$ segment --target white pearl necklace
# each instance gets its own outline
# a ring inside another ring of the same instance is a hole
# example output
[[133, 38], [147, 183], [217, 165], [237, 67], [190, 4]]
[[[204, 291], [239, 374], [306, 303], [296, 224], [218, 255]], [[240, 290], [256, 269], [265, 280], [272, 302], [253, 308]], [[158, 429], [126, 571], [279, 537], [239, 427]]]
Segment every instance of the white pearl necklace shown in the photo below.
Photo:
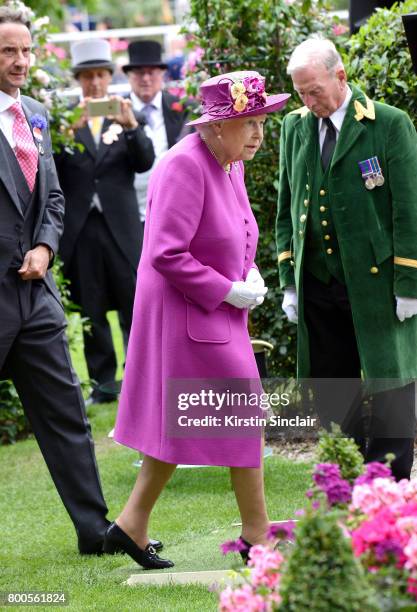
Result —
[[209, 144], [207, 140], [200, 134], [201, 139], [205, 144], [212, 155], [216, 160], [218, 163], [227, 174], [230, 174], [232, 166], [229, 162], [226, 166], [222, 165], [213, 149], [212, 148]]

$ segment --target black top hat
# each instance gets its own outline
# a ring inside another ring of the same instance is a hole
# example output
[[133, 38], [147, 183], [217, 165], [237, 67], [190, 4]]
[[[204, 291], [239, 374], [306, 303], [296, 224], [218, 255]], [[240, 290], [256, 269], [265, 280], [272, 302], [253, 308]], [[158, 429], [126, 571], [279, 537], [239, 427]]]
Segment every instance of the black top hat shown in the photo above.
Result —
[[167, 68], [167, 64], [162, 61], [162, 50], [161, 46], [158, 42], [150, 40], [143, 40], [130, 43], [128, 47], [129, 59], [129, 64], [122, 66], [124, 73], [134, 68], [141, 67], [159, 67], [164, 69]]
[[414, 71], [417, 75], [417, 13], [412, 13], [401, 16], [402, 18], [406, 34], [407, 40], [411, 55]]

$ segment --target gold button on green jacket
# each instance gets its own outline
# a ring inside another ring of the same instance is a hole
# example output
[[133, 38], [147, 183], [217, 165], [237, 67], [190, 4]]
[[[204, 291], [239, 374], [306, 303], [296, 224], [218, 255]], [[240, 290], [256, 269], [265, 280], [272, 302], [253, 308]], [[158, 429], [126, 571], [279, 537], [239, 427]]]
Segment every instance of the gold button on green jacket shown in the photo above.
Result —
[[[324, 196], [323, 179], [317, 171], [318, 139], [318, 120], [305, 106], [285, 116], [281, 132], [279, 193], [276, 231], [279, 273], [281, 288], [296, 284], [299, 304], [298, 343], [298, 377], [308, 377], [310, 373], [308, 335], [303, 316], [303, 267], [309, 265], [308, 257], [317, 256], [316, 266], [327, 265], [325, 261], [340, 262], [350, 301], [363, 374], [366, 379], [399, 379], [417, 378], [417, 316], [401, 323], [397, 318], [395, 296], [417, 298], [417, 133], [407, 113], [387, 105], [372, 101], [358, 88], [352, 87], [353, 94], [341, 130], [326, 179]], [[366, 188], [358, 162], [378, 157], [385, 183], [370, 190]], [[331, 231], [324, 225], [320, 228], [322, 235], [311, 250], [308, 243], [309, 229], [315, 214], [323, 216], [322, 208], [324, 198]], [[309, 202], [307, 209], [304, 204], [307, 198]], [[302, 214], [308, 217], [301, 222]]]

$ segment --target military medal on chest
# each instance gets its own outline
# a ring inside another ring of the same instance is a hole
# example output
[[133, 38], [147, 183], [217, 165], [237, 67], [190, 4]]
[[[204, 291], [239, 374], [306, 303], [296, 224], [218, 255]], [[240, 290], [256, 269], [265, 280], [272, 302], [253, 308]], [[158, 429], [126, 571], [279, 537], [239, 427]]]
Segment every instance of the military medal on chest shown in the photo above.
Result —
[[365, 182], [365, 186], [368, 190], [372, 190], [376, 187], [381, 187], [384, 185], [385, 181], [379, 161], [377, 156], [368, 159], [360, 162], [358, 162], [361, 171], [362, 177]]
[[42, 143], [43, 139], [42, 133], [40, 129], [35, 127], [33, 130], [33, 135], [37, 144], [39, 153], [42, 155], [44, 154], [44, 150], [43, 145]]

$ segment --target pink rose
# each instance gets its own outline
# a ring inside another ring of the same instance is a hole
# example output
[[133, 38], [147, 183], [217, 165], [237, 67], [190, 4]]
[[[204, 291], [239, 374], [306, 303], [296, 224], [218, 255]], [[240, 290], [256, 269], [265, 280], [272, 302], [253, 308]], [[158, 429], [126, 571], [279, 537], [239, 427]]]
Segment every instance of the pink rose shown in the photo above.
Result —
[[404, 497], [402, 491], [397, 482], [384, 478], [377, 478], [373, 481], [372, 486], [373, 490], [376, 492], [380, 499], [385, 505], [389, 505], [403, 503]]
[[351, 510], [359, 510], [366, 515], [370, 515], [375, 513], [379, 509], [381, 505], [380, 500], [376, 496], [370, 485], [358, 485], [353, 488], [352, 497]]
[[408, 480], [404, 479], [397, 483], [402, 492], [406, 501], [413, 501], [417, 502], [417, 479]]
[[407, 561], [405, 563], [405, 567], [410, 570], [417, 570], [417, 534], [414, 533], [410, 538], [408, 543], [404, 549], [405, 556], [407, 557]]
[[171, 105], [171, 110], [178, 112], [182, 112], [183, 110], [183, 106], [180, 102], [176, 101], [174, 101]]
[[348, 31], [348, 27], [343, 24], [336, 24], [332, 26], [332, 31], [335, 36], [339, 36], [344, 34]]
[[261, 94], [264, 92], [265, 88], [265, 80], [257, 77], [248, 77], [243, 80], [243, 83], [246, 88], [247, 92], [252, 93], [256, 93]]
[[254, 593], [252, 588], [248, 583], [239, 588], [232, 590], [229, 586], [220, 594], [220, 612], [264, 612], [265, 610], [264, 600], [262, 596]]

